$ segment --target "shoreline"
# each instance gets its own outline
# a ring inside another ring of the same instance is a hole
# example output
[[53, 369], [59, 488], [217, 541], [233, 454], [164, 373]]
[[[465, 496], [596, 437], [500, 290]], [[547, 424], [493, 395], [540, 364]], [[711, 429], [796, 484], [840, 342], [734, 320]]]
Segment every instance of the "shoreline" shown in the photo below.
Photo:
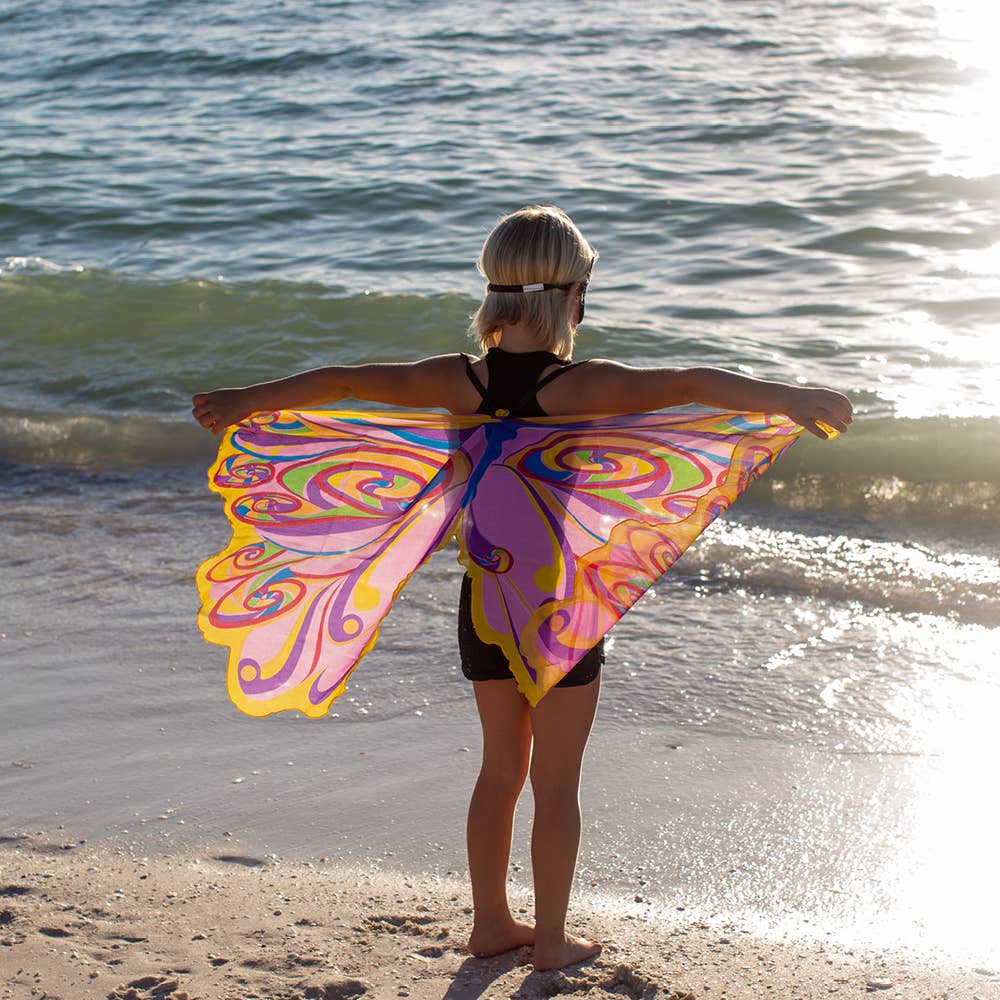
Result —
[[[870, 994], [901, 1000], [1000, 997], [1000, 971], [952, 964], [897, 950], [864, 951], [815, 940], [762, 938], [733, 923], [713, 924], [664, 912], [630, 912], [577, 892], [571, 910], [572, 927], [605, 943], [598, 959], [556, 972], [534, 972], [528, 948], [487, 959], [472, 958], [464, 947], [471, 925], [471, 897], [463, 881], [424, 875], [406, 875], [371, 866], [275, 861], [208, 847], [152, 857], [137, 856], [114, 842], [87, 844], [36, 834], [0, 837], [0, 999], [7, 1000], [114, 998], [118, 1000], [330, 1000], [353, 997], [463, 1000], [562, 996], [675, 1000], [685, 997], [784, 997], [802, 1000]], [[530, 915], [530, 900], [520, 891], [513, 896], [516, 908]]]

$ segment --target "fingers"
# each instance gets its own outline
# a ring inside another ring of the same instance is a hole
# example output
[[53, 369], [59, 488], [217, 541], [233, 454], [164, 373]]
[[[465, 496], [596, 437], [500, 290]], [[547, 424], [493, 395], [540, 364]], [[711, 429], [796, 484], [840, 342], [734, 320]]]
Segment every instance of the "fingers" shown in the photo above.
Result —
[[212, 393], [207, 392], [203, 392], [192, 395], [192, 414], [196, 419], [200, 420], [203, 415], [211, 410], [211, 405]]
[[821, 421], [811, 419], [801, 424], [807, 431], [825, 442], [838, 435], [831, 427], [829, 434]]
[[845, 425], [844, 430], [853, 420], [853, 407], [849, 399], [841, 393], [829, 392], [831, 397], [820, 409], [825, 410], [832, 422], [834, 420]]
[[842, 394], [829, 390], [820, 390], [812, 398], [813, 405], [807, 419], [802, 425], [814, 435], [825, 441], [829, 441], [846, 432], [853, 421], [853, 408], [849, 399]]
[[825, 410], [820, 410], [814, 418], [810, 418], [803, 426], [816, 436], [826, 441], [831, 441], [847, 431], [851, 418], [849, 417], [845, 420]]
[[203, 426], [208, 427], [214, 422], [215, 418], [213, 409], [206, 403], [201, 405], [197, 405], [192, 408], [192, 416]]
[[852, 422], [849, 416], [846, 420], [829, 411], [820, 410], [817, 415], [817, 422], [837, 433], [844, 433], [848, 430], [848, 425]]
[[222, 434], [229, 422], [223, 420], [212, 400], [213, 393], [196, 393], [192, 398], [192, 416], [202, 427], [209, 430], [215, 435]]

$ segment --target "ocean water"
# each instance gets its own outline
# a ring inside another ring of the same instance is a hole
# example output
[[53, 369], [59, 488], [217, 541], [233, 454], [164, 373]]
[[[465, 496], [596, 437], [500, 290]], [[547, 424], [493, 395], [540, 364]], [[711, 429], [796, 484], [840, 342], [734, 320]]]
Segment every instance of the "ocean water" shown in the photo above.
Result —
[[[642, 363], [719, 365], [766, 377], [830, 385], [850, 393], [858, 412], [852, 432], [831, 446], [804, 439], [700, 541], [614, 633], [599, 735], [645, 748], [636, 770], [643, 836], [625, 834], [603, 813], [593, 835], [665, 887], [714, 912], [809, 917], [820, 925], [992, 956], [982, 914], [996, 883], [994, 796], [1000, 681], [1000, 161], [994, 119], [1000, 84], [990, 43], [998, 24], [990, 5], [972, 2], [696, 0], [650, 5], [505, 2], [12, 2], [0, 7], [0, 485], [6, 565], [0, 648], [11, 759], [35, 752], [31, 693], [96, 684], [106, 700], [135, 694], [121, 675], [194, 630], [193, 565], [224, 544], [226, 525], [203, 480], [215, 443], [188, 419], [190, 393], [332, 362], [411, 358], [467, 348], [464, 329], [483, 289], [472, 262], [496, 216], [526, 203], [553, 202], [568, 210], [601, 251], [577, 353]], [[458, 570], [445, 552], [414, 580], [337, 710], [337, 724], [362, 730], [419, 713], [440, 734], [469, 704], [458, 678], [452, 636]], [[106, 667], [74, 673], [77, 652], [107, 647], [109, 633], [131, 636]], [[749, 809], [777, 788], [798, 825]], [[830, 902], [860, 870], [868, 879], [848, 908]], [[221, 700], [224, 652], [204, 646], [197, 670], [217, 667]], [[668, 752], [676, 743], [705, 750], [685, 771]], [[946, 806], [958, 832], [950, 843], [930, 817]], [[23, 768], [1, 779], [13, 794], [39, 775]], [[293, 719], [257, 730], [279, 745]], [[601, 770], [604, 806], [620, 794]], [[889, 815], [893, 836], [865, 835]], [[801, 859], [827, 855], [826, 877]], [[164, 685], [196, 666], [178, 661]], [[76, 697], [59, 710], [76, 719]]]

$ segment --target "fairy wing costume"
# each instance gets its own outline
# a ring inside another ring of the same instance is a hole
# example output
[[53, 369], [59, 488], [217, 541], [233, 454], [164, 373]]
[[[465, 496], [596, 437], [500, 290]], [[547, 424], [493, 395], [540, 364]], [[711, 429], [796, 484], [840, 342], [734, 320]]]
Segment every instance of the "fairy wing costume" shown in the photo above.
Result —
[[454, 536], [472, 583], [473, 622], [480, 637], [503, 648], [521, 691], [534, 706], [704, 531], [802, 430], [783, 416], [740, 413], [673, 412], [586, 418], [499, 419], [418, 413], [289, 411], [257, 415], [227, 430], [209, 477], [211, 489], [223, 496], [234, 535], [225, 550], [199, 567], [200, 625], [206, 640], [229, 647], [228, 689], [239, 709], [255, 717], [293, 708], [315, 718], [324, 715], [363, 655], [371, 649], [393, 600], [422, 562]]

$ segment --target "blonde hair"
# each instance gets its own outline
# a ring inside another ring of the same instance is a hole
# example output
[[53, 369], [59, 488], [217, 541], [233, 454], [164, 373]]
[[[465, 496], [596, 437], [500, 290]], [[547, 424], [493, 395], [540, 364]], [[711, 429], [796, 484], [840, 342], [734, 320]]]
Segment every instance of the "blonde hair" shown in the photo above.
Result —
[[[477, 262], [477, 269], [490, 283], [504, 285], [587, 283], [598, 254], [565, 212], [555, 206], [528, 206], [502, 218], [486, 239]], [[572, 352], [575, 326], [575, 300], [570, 289], [548, 289], [528, 292], [487, 292], [470, 325], [470, 333], [484, 351], [498, 345], [504, 325], [524, 323], [536, 333], [540, 347], [566, 359]]]

